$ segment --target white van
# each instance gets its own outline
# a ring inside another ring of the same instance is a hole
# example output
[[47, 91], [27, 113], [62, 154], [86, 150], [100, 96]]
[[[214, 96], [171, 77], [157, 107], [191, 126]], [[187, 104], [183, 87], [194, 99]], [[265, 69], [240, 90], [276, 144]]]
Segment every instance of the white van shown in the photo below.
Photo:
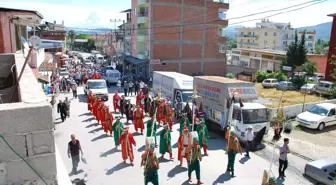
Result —
[[89, 79], [84, 89], [85, 96], [86, 95], [90, 92], [88, 91], [92, 91], [93, 94], [97, 96], [96, 97], [100, 98], [104, 101], [107, 101], [108, 99], [108, 90], [106, 82], [106, 80], [102, 79]]
[[327, 126], [335, 125], [336, 123], [336, 104], [328, 103], [321, 103], [315, 105], [306, 111], [297, 115], [296, 119], [299, 124], [305, 127], [313, 129], [317, 129], [321, 131]]
[[119, 71], [117, 70], [106, 70], [106, 76], [105, 78], [107, 83], [110, 84], [117, 84], [121, 77], [121, 75]]
[[104, 57], [102, 55], [98, 54], [96, 54], [95, 59], [96, 57], [96, 62], [99, 63], [104, 63]]

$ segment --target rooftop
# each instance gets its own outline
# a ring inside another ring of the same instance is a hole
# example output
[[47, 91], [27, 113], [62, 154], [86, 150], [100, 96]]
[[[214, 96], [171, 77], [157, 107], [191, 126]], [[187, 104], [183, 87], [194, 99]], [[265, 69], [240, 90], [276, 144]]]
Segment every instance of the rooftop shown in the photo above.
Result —
[[44, 18], [38, 11], [32, 10], [16, 9], [3, 7], [0, 7], [0, 11], [5, 12], [15, 11], [24, 12], [28, 12], [33, 13], [40, 17], [42, 19]]
[[196, 76], [195, 78], [203, 79], [204, 80], [208, 80], [221, 83], [251, 83], [249, 82], [243, 81], [235, 79], [233, 79], [217, 76]]
[[[280, 50], [266, 49], [259, 49], [243, 48], [234, 48], [231, 50], [241, 51], [241, 50], [245, 51], [256, 52], [260, 52], [270, 54], [282, 55], [286, 55], [287, 51]], [[316, 54], [307, 53], [307, 56], [314, 56], [318, 55], [318, 56], [320, 55]]]
[[335, 17], [336, 15], [336, 13], [331, 14], [327, 15], [328, 16]]

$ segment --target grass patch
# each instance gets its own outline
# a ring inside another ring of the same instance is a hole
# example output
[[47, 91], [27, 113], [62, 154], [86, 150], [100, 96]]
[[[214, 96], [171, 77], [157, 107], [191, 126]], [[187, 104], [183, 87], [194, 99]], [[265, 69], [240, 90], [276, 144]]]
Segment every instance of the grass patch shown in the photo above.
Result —
[[[278, 108], [279, 102], [282, 95], [283, 91], [279, 91], [274, 88], [270, 88], [266, 89], [263, 88], [260, 83], [256, 83], [257, 92], [259, 97], [264, 98], [271, 99], [272, 104], [266, 104], [264, 105], [270, 108]], [[285, 106], [298, 104], [302, 104], [304, 100], [304, 94], [296, 91], [285, 91], [283, 95], [283, 98]], [[319, 97], [312, 95], [307, 94], [305, 99], [305, 103], [316, 102], [327, 100], [327, 99], [323, 97]]]

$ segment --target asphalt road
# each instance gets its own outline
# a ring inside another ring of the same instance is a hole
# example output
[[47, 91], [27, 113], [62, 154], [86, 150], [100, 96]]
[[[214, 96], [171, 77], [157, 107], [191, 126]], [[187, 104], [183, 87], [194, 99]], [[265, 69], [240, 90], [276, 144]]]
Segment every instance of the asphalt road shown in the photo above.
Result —
[[[93, 118], [87, 109], [86, 98], [83, 94], [83, 88], [78, 87], [79, 99], [72, 100], [71, 105], [71, 116], [64, 123], [60, 123], [59, 115], [56, 116], [56, 121], [55, 140], [60, 152], [66, 167], [70, 174], [71, 168], [71, 161], [67, 155], [67, 144], [70, 140], [70, 135], [75, 134], [80, 141], [82, 145], [83, 150], [88, 162], [87, 164], [79, 163], [80, 174], [70, 176], [72, 180], [76, 178], [82, 178], [86, 175], [87, 184], [92, 185], [104, 185], [113, 184], [120, 185], [124, 183], [138, 185], [144, 184], [143, 170], [140, 166], [140, 156], [144, 150], [145, 136], [133, 134], [138, 146], [134, 148], [135, 154], [135, 165], [131, 166], [122, 162], [120, 149], [114, 149], [114, 142], [112, 137], [105, 135], [102, 128]], [[227, 172], [226, 174], [227, 156], [224, 149], [226, 147], [224, 139], [214, 135], [209, 141], [209, 156], [205, 156], [201, 163], [201, 172], [202, 180], [205, 185], [214, 184], [242, 185], [247, 184], [260, 185], [262, 180], [263, 170], [270, 168], [270, 161], [272, 157], [272, 148], [268, 146], [262, 151], [250, 154], [251, 160], [239, 154], [236, 158], [235, 169], [236, 178], [231, 178]], [[174, 161], [164, 160], [160, 160], [159, 179], [161, 185], [170, 184], [189, 184], [186, 165], [185, 163], [183, 168], [178, 166], [176, 144], [173, 148]], [[297, 157], [290, 155], [289, 168], [286, 173], [287, 177], [284, 181], [278, 181], [277, 184], [300, 185], [308, 185], [313, 184], [302, 176], [302, 171], [305, 161]], [[174, 145], [178, 138], [178, 132], [179, 124], [173, 125], [172, 139]], [[272, 166], [272, 171], [277, 178], [277, 162]], [[64, 96], [72, 97], [71, 93], [65, 95], [62, 94], [57, 98], [64, 99]], [[110, 99], [107, 103], [112, 109], [112, 94], [110, 94]], [[196, 178], [194, 172], [192, 175], [193, 183], [196, 183]], [[134, 133], [134, 127], [130, 124], [130, 131]], [[136, 103], [134, 95], [131, 99], [132, 103]], [[163, 129], [159, 126], [158, 133]], [[114, 88], [108, 89], [112, 93]], [[277, 154], [275, 158], [277, 160]]]

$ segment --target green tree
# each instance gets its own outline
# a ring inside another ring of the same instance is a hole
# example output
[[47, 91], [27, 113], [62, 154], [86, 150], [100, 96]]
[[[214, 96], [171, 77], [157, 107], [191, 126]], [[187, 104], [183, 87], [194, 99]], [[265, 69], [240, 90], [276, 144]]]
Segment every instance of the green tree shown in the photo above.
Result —
[[74, 43], [75, 37], [76, 39], [76, 34], [74, 30], [70, 30], [67, 34], [67, 35], [70, 40], [72, 50], [73, 49]]
[[295, 66], [302, 66], [307, 60], [307, 51], [305, 47], [305, 41], [306, 31], [304, 31], [301, 37], [301, 39], [298, 46], [297, 51], [297, 57], [295, 62]]
[[305, 48], [305, 30], [301, 37], [299, 42], [297, 31], [295, 33], [295, 37], [294, 42], [291, 43], [288, 47], [286, 55], [287, 55], [286, 64], [288, 66], [292, 67], [292, 72], [294, 72], [297, 67], [299, 67], [304, 64], [307, 60], [307, 51]]
[[287, 56], [286, 61], [286, 65], [290, 66], [291, 67], [292, 67], [293, 72], [295, 68], [295, 62], [297, 58], [297, 49], [299, 44], [297, 32], [295, 32], [295, 35], [294, 42], [293, 42], [288, 46], [286, 56]]
[[76, 39], [86, 39], [89, 41], [85, 42], [77, 42], [73, 45], [80, 50], [87, 52], [90, 52], [91, 50], [95, 50], [96, 48], [95, 44], [94, 39], [91, 38], [90, 35], [84, 34], [78, 34], [77, 36], [76, 34]]
[[306, 75], [310, 76], [314, 75], [317, 71], [317, 66], [315, 61], [313, 61], [307, 60], [301, 67], [301, 71], [305, 72], [306, 74]]

